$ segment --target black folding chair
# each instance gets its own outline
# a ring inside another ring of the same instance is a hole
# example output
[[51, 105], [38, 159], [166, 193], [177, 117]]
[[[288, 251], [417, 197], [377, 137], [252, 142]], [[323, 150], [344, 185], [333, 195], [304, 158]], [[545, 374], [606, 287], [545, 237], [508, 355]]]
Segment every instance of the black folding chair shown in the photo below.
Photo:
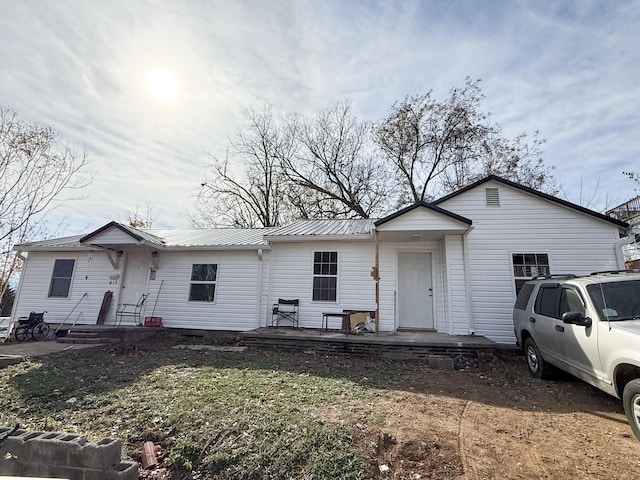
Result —
[[148, 296], [147, 294], [142, 294], [140, 298], [136, 304], [128, 304], [126, 303], [117, 305], [116, 316], [116, 320], [120, 326], [122, 319], [123, 316], [132, 317], [134, 318], [134, 324], [137, 325], [141, 324], [141, 314], [145, 301]]
[[290, 323], [293, 328], [298, 328], [298, 319], [299, 299], [285, 300], [287, 299], [278, 299], [278, 303], [274, 304], [272, 310], [272, 317], [271, 326], [279, 326], [281, 321], [282, 322]]

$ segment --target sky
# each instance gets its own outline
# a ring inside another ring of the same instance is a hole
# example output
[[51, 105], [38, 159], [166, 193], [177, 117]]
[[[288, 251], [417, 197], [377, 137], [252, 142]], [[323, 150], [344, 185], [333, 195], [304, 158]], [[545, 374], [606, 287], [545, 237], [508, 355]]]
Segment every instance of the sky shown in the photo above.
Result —
[[[242, 126], [244, 110], [271, 105], [276, 115], [294, 112], [311, 115], [341, 100], [350, 100], [360, 120], [380, 121], [398, 99], [432, 90], [436, 98], [444, 99], [453, 86], [464, 86], [465, 78], [482, 79], [483, 107], [510, 137], [536, 130], [545, 141], [543, 158], [563, 187], [565, 199], [602, 211], [636, 196], [636, 185], [621, 172], [640, 171], [640, 1], [444, 0], [405, 1], [307, 0], [164, 0], [0, 0], [0, 105], [17, 112], [20, 119], [53, 127], [65, 141], [88, 152], [95, 178], [79, 200], [64, 201], [50, 217], [65, 222], [67, 234], [87, 232], [113, 220], [124, 221], [137, 207], [142, 213], [150, 208], [155, 228], [190, 228], [187, 212], [194, 212], [196, 195], [212, 156], [224, 157], [226, 146]], [[154, 98], [146, 87], [149, 73], [160, 69], [171, 76], [161, 95], [175, 94], [173, 100]]]

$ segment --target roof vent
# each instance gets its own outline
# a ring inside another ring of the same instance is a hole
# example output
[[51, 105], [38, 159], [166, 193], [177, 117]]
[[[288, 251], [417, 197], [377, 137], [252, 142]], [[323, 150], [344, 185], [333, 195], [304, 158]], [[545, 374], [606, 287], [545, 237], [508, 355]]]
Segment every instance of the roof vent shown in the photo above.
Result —
[[499, 207], [500, 205], [499, 189], [496, 187], [492, 188], [485, 188], [485, 196], [486, 206]]

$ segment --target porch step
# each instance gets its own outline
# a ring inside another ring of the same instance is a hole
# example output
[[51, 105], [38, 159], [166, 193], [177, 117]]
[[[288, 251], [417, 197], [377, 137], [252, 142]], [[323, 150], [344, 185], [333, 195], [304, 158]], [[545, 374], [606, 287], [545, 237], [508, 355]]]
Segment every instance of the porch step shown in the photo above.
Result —
[[73, 344], [91, 344], [114, 343], [118, 343], [121, 341], [119, 339], [110, 337], [94, 337], [96, 338], [88, 337], [80, 337], [68, 336], [66, 337], [60, 337], [56, 340], [58, 343]]
[[[90, 344], [117, 343], [125, 341], [140, 341], [158, 334], [165, 330], [162, 328], [150, 328], [130, 326], [113, 326], [91, 325], [81, 326], [77, 325], [68, 329], [68, 333], [64, 336], [60, 336], [55, 340], [60, 343], [73, 344]], [[66, 330], [63, 325], [62, 330]]]

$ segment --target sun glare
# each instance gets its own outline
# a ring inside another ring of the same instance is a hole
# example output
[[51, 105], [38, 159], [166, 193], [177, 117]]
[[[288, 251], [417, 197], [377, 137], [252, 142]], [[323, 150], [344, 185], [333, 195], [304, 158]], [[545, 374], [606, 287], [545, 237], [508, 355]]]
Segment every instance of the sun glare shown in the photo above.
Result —
[[167, 70], [161, 69], [156, 69], [147, 74], [145, 81], [147, 91], [150, 96], [155, 99], [162, 102], [170, 102], [174, 100], [178, 93], [178, 86], [173, 76]]

